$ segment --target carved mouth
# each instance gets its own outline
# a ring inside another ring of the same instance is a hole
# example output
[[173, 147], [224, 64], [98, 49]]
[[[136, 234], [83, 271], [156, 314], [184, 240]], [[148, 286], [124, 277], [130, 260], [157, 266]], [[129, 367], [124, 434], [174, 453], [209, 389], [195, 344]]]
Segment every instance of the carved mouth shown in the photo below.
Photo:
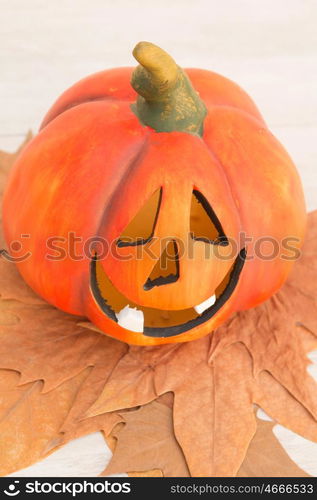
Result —
[[92, 259], [90, 267], [90, 285], [93, 296], [100, 309], [112, 320], [128, 330], [139, 332], [146, 336], [153, 337], [169, 337], [181, 334], [202, 324], [212, 318], [227, 301], [229, 299], [236, 287], [246, 258], [246, 250], [242, 248], [235, 261], [223, 280], [212, 295], [202, 303], [197, 305], [192, 308], [181, 310], [163, 310], [146, 307], [141, 306], [130, 301], [116, 289], [106, 274], [99, 260], [97, 255]]

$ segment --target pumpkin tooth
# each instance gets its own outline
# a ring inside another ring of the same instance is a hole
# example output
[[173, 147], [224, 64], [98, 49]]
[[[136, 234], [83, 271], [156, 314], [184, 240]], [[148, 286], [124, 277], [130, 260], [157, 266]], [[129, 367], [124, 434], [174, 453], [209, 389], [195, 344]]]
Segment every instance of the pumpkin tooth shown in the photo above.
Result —
[[198, 305], [197, 304], [194, 308], [195, 310], [198, 314], [202, 314], [204, 311], [210, 307], [215, 304], [217, 298], [215, 293], [213, 295]]
[[117, 319], [120, 326], [127, 329], [131, 331], [140, 332], [144, 331], [144, 313], [136, 308], [132, 308], [127, 305], [116, 314]]

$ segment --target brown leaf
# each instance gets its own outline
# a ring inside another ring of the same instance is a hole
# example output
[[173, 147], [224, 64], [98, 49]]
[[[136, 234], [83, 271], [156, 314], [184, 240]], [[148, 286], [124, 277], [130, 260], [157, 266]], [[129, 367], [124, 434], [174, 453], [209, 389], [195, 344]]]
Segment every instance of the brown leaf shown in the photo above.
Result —
[[6, 475], [28, 466], [47, 455], [47, 443], [57, 438], [61, 426], [72, 404], [79, 387], [87, 376], [87, 372], [83, 372], [68, 381], [53, 391], [45, 394], [41, 392], [43, 383], [39, 381], [19, 386], [19, 373], [12, 371], [0, 369], [0, 475]]
[[273, 433], [274, 423], [257, 419], [257, 429], [248, 449], [245, 459], [237, 474], [238, 477], [311, 477], [297, 466], [285, 451]]
[[[118, 415], [120, 421], [116, 424], [114, 424], [112, 429], [111, 429], [110, 433], [105, 433], [106, 442], [113, 454], [114, 454], [118, 441], [117, 437], [114, 435], [118, 435], [122, 429], [125, 425], [125, 423], [121, 421], [121, 417]], [[162, 471], [158, 469], [154, 469], [152, 470], [136, 472], [129, 472], [128, 475], [130, 477], [163, 477]], [[165, 453], [165, 449], [163, 449], [160, 453]], [[166, 447], [166, 450], [168, 450], [168, 447]]]
[[174, 354], [181, 349], [181, 345], [166, 345], [168, 346], [144, 347], [129, 346], [128, 351], [120, 360], [97, 399], [92, 406], [86, 413], [87, 417], [95, 416], [103, 413], [120, 409], [129, 408], [145, 404], [155, 399], [158, 395], [155, 386], [154, 376], [157, 363], [161, 366], [165, 365], [170, 359], [174, 359]]
[[110, 412], [90, 418], [85, 418], [84, 415], [86, 411], [91, 405], [101, 391], [107, 378], [109, 370], [109, 366], [95, 366], [83, 384], [77, 398], [75, 400], [61, 428], [61, 434], [59, 441], [55, 441], [51, 444], [52, 448], [66, 443], [71, 440], [84, 435], [101, 430], [108, 435], [113, 428], [121, 419], [118, 414]]
[[[125, 425], [125, 424], [119, 414], [110, 413], [105, 415], [113, 415], [113, 423], [112, 427], [108, 426], [108, 430], [104, 432], [107, 444], [112, 452], [114, 454], [118, 441], [114, 434], [119, 435], [120, 432]], [[173, 416], [170, 410], [170, 426], [171, 434], [170, 439], [166, 439], [167, 446], [161, 447], [160, 454], [165, 455], [165, 459], [161, 460], [162, 463], [168, 463], [169, 461], [170, 447], [171, 443], [175, 442], [175, 437], [173, 429]], [[148, 471], [130, 472], [127, 474], [131, 477], [163, 477], [163, 472], [158, 469], [146, 470]], [[166, 406], [172, 411], [173, 405], [173, 393], [166, 393], [158, 398], [155, 402]], [[179, 470], [187, 470], [187, 465], [183, 453], [178, 455], [181, 464], [175, 466]], [[159, 423], [163, 425], [166, 423], [162, 418]], [[148, 404], [149, 410], [153, 408], [153, 404]], [[115, 423], [114, 415], [116, 415], [118, 420]], [[153, 450], [153, 454], [157, 453], [154, 446]], [[151, 462], [150, 458], [149, 462]]]
[[[205, 361], [208, 354], [208, 338], [197, 345], [193, 342], [186, 345], [186, 350], [182, 350], [169, 366], [157, 384], [160, 393], [169, 390], [174, 391], [174, 427], [176, 437], [184, 452], [192, 476], [231, 476], [235, 474], [245, 455], [248, 444], [255, 431], [255, 424], [252, 401], [252, 359], [242, 344], [235, 344], [224, 350], [210, 365]], [[183, 371], [186, 365], [190, 368], [185, 378]], [[175, 385], [181, 372], [183, 378]], [[233, 380], [236, 384], [232, 391]]]
[[287, 389], [274, 379], [270, 373], [263, 371], [258, 378], [258, 382], [261, 389], [254, 400], [272, 419], [307, 439], [317, 442], [317, 423], [315, 417], [306, 409], [306, 405], [301, 401], [296, 399], [289, 393]]
[[181, 449], [174, 436], [171, 409], [166, 406], [155, 401], [135, 411], [123, 412], [119, 412], [124, 424], [115, 427], [110, 436], [117, 440], [113, 457], [102, 475], [107, 475], [125, 472], [131, 473], [142, 472], [146, 471], [146, 475], [151, 470], [161, 470], [165, 477], [186, 477], [190, 475]]
[[[12, 300], [10, 299], [18, 300], [27, 304], [44, 305], [45, 303], [42, 299], [33, 292], [30, 288], [21, 278], [15, 265], [7, 260], [3, 254], [0, 258], [0, 298], [3, 299]], [[2, 239], [2, 234], [0, 230], [0, 243]], [[5, 304], [2, 304], [1, 307], [2, 309]]]
[[[237, 474], [238, 477], [311, 477], [306, 472], [299, 468], [288, 455], [273, 433], [274, 423], [256, 419], [256, 432], [251, 441], [244, 460]], [[120, 435], [125, 424], [121, 422], [114, 429], [106, 438], [108, 444], [115, 456], [113, 460], [117, 463], [122, 464], [121, 458], [117, 456], [118, 450], [116, 451], [118, 440], [115, 435], [122, 439], [125, 437]], [[166, 440], [164, 446], [159, 445], [159, 451], [162, 462], [168, 462], [168, 457], [170, 457], [170, 448], [169, 443], [175, 439], [172, 426], [170, 427], [171, 437]], [[125, 463], [138, 464], [138, 461], [134, 462], [134, 449], [130, 444], [130, 433], [124, 442], [126, 448], [124, 451], [125, 455], [124, 459]], [[134, 477], [163, 477], [162, 471], [155, 469], [150, 471], [133, 473], [129, 472], [129, 476]], [[153, 463], [158, 450], [153, 445], [151, 456], [146, 459], [148, 463]], [[154, 403], [147, 405], [148, 410], [148, 422], [152, 422], [151, 413]], [[177, 459], [181, 462], [178, 466], [174, 464], [173, 468], [186, 464], [183, 454], [180, 454]], [[157, 420], [155, 427], [156, 432], [160, 435], [162, 429], [157, 429], [157, 425], [163, 425], [163, 421]], [[139, 427], [130, 424], [130, 432], [139, 432]], [[138, 449], [141, 455], [143, 452], [143, 439], [140, 439], [140, 443]], [[132, 419], [135, 412], [131, 412]], [[167, 477], [166, 471], [163, 475]], [[172, 413], [170, 419], [172, 423]]]
[[101, 334], [90, 331], [77, 325], [78, 318], [62, 312], [47, 304], [40, 305], [28, 304], [15, 300], [0, 300], [0, 368], [13, 369], [21, 372], [21, 384], [37, 380], [44, 380], [44, 392], [47, 392], [76, 375], [89, 366], [101, 365], [106, 367], [104, 381], [107, 377], [106, 373], [110, 374], [119, 359], [127, 349], [126, 345]]

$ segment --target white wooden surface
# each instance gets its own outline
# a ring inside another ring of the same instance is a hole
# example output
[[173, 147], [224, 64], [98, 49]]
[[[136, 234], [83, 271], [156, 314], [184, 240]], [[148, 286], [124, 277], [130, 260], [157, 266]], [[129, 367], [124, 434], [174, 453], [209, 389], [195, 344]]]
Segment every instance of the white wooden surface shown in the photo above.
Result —
[[[236, 81], [247, 90], [257, 103], [271, 129], [287, 148], [301, 173], [309, 210], [317, 208], [317, 28], [317, 0], [173, 0], [133, 0], [57, 0], [50, 2], [43, 0], [0, 0], [0, 148], [14, 151], [29, 128], [36, 131], [45, 112], [62, 91], [83, 76], [108, 67], [135, 64], [130, 52], [137, 41], [146, 40], [159, 44], [170, 52], [181, 66], [194, 66], [212, 69]], [[71, 443], [42, 462], [16, 474], [46, 476], [97, 475], [104, 467], [111, 453], [105, 454], [104, 444], [98, 433]], [[275, 426], [275, 433], [294, 460], [310, 474], [317, 475], [317, 445], [306, 441], [280, 426]], [[314, 365], [310, 368], [317, 377], [317, 354], [314, 355]]]

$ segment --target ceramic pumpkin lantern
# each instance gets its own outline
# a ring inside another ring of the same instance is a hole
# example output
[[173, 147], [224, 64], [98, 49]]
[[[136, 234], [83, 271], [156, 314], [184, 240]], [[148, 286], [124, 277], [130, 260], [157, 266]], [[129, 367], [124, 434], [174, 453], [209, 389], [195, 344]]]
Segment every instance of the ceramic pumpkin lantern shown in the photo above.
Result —
[[234, 312], [255, 306], [269, 297], [283, 284], [293, 264], [294, 248], [299, 248], [303, 239], [306, 217], [301, 183], [291, 159], [269, 131], [253, 102], [236, 84], [212, 72], [196, 69], [181, 70], [167, 53], [153, 44], [141, 41], [132, 52], [140, 64], [136, 69], [122, 68], [100, 72], [77, 83], [60, 97], [45, 117], [41, 130], [25, 148], [14, 166], [4, 198], [3, 219], [7, 244], [20, 240], [25, 256], [17, 264], [22, 275], [32, 288], [52, 304], [70, 313], [88, 317], [103, 332], [131, 344], [152, 345], [193, 340], [211, 332]]

